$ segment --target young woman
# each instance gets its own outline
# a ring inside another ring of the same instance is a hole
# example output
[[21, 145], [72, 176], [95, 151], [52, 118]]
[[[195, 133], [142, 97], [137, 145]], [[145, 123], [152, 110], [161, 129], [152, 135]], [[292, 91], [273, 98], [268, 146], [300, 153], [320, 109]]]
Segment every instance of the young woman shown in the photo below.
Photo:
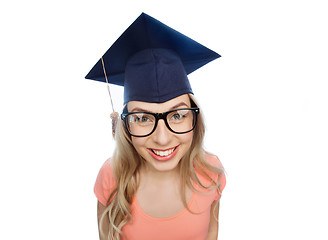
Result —
[[[116, 148], [112, 157], [105, 162], [99, 172], [94, 189], [98, 202], [98, 218], [100, 239], [155, 240], [167, 239], [176, 240], [205, 240], [217, 239], [218, 230], [219, 201], [226, 183], [222, 165], [217, 157], [206, 152], [203, 148], [205, 129], [201, 111], [192, 93], [187, 74], [219, 56], [203, 46], [184, 36], [143, 13], [126, 31], [101, 59], [105, 78], [109, 77], [114, 83], [123, 82], [125, 106], [115, 129]], [[118, 82], [118, 70], [111, 67], [111, 59], [118, 61], [115, 51], [119, 49], [130, 49], [127, 39], [144, 37], [144, 29], [147, 33], [149, 46], [138, 47], [130, 53], [123, 51], [126, 58], [122, 61], [124, 72]], [[101, 67], [99, 61], [86, 78], [103, 81], [99, 76]], [[187, 59], [196, 55], [199, 61], [195, 64], [195, 57], [190, 65]], [[187, 46], [189, 50], [186, 54], [182, 49]], [[112, 73], [106, 73], [105, 69], [110, 69]], [[191, 44], [194, 51], [190, 51]], [[199, 56], [200, 49], [203, 54]], [[123, 42], [123, 46], [118, 46]]]

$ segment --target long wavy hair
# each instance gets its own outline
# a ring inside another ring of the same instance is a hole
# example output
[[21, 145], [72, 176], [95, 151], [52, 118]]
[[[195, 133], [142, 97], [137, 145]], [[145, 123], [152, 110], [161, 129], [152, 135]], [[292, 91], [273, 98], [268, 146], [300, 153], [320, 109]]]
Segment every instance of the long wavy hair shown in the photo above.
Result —
[[[119, 240], [122, 233], [122, 227], [132, 219], [131, 210], [130, 205], [139, 185], [139, 170], [144, 161], [135, 149], [132, 143], [131, 137], [125, 128], [123, 121], [118, 120], [115, 132], [116, 147], [111, 161], [116, 187], [110, 195], [105, 210], [100, 218], [99, 224], [100, 228], [100, 233], [103, 239], [114, 240]], [[205, 159], [206, 152], [203, 147], [203, 141], [205, 133], [205, 127], [202, 112], [200, 111], [194, 131], [191, 146], [179, 163], [180, 175], [181, 183], [180, 190], [183, 203], [189, 211], [186, 196], [186, 189], [189, 188], [197, 191], [192, 183], [194, 182], [205, 189], [218, 189], [221, 195], [219, 184], [212, 179], [208, 173], [212, 173], [221, 174], [224, 170], [220, 168], [210, 165]], [[196, 171], [209, 179], [213, 183], [209, 186], [203, 185], [197, 176]], [[190, 102], [195, 106], [199, 106], [193, 96], [189, 94]], [[103, 226], [105, 220], [109, 221], [108, 232], [105, 232]]]

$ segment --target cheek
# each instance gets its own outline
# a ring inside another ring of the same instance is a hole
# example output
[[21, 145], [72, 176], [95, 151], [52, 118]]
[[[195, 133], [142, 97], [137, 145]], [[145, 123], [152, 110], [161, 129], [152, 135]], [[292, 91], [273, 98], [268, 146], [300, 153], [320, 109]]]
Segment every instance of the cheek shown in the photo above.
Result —
[[187, 153], [190, 148], [193, 138], [193, 132], [188, 133], [179, 135], [180, 150], [178, 156], [180, 158], [181, 158]]
[[190, 146], [192, 142], [193, 138], [193, 131], [185, 134], [178, 135], [178, 138], [181, 144], [185, 144]]
[[137, 137], [133, 137], [132, 135], [132, 143], [133, 145], [137, 151], [138, 152], [139, 152], [141, 148], [145, 147], [145, 146], [147, 139], [146, 137], [139, 138]]

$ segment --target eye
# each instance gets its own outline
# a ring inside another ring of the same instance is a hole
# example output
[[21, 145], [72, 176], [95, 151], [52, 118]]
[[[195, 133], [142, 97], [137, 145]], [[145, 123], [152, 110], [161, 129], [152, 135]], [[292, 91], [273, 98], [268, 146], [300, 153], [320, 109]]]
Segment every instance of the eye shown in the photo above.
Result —
[[148, 117], [144, 116], [136, 118], [136, 122], [149, 122], [150, 120]]
[[178, 110], [173, 112], [172, 112], [169, 119], [172, 121], [181, 121], [188, 116], [188, 112], [190, 111], [186, 110]]
[[143, 114], [139, 113], [141, 114], [135, 113], [137, 114], [133, 114], [129, 116], [129, 122], [132, 123], [136, 123], [140, 124], [144, 123], [148, 123], [152, 121], [152, 117], [151, 115]]
[[178, 120], [182, 118], [183, 116], [180, 114], [177, 113], [175, 114], [171, 117], [171, 119], [176, 120]]

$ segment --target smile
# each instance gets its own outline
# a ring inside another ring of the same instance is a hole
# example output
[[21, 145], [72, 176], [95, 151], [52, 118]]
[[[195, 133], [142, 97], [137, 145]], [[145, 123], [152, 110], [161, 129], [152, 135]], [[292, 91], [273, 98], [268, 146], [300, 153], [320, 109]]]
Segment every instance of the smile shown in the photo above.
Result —
[[163, 151], [152, 149], [152, 150], [156, 155], [161, 156], [167, 156], [173, 152], [175, 148], [175, 147], [168, 150]]
[[163, 150], [157, 149], [148, 149], [150, 154], [151, 154], [153, 158], [159, 161], [166, 161], [172, 159], [175, 155], [177, 153], [178, 149], [179, 146], [177, 146], [172, 148]]

